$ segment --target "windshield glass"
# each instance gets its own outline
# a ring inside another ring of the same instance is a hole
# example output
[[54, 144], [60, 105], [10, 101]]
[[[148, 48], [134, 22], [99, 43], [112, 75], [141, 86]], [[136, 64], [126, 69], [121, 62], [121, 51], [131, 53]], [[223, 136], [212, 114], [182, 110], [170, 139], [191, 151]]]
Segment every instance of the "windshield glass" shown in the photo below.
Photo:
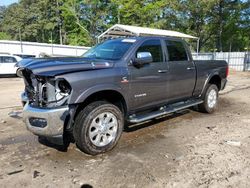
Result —
[[133, 44], [136, 41], [134, 40], [128, 40], [124, 39], [122, 40], [112, 40], [106, 41], [103, 43], [99, 44], [96, 46], [87, 51], [84, 55], [83, 53], [83, 57], [93, 58], [100, 59], [117, 60], [121, 59], [128, 50]]

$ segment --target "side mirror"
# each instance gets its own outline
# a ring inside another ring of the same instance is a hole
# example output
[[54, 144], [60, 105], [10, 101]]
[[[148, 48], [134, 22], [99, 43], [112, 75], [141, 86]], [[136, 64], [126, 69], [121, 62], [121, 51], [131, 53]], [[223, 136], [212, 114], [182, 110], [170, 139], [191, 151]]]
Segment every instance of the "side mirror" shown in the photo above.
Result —
[[138, 52], [136, 55], [136, 57], [133, 63], [133, 65], [137, 67], [141, 67], [145, 64], [148, 64], [153, 62], [153, 60], [152, 56], [150, 52]]

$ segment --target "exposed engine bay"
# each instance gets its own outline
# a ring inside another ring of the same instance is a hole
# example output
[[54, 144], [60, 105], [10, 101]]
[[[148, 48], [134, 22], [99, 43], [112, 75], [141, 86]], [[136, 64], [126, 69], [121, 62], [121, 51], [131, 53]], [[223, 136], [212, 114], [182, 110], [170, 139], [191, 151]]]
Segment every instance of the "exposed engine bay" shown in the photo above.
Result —
[[70, 84], [64, 79], [56, 79], [53, 77], [46, 77], [34, 75], [32, 72], [27, 69], [22, 69], [24, 70], [20, 70], [25, 83], [25, 93], [27, 96], [30, 105], [36, 107], [52, 108], [61, 106], [66, 105], [72, 89], [71, 88]]

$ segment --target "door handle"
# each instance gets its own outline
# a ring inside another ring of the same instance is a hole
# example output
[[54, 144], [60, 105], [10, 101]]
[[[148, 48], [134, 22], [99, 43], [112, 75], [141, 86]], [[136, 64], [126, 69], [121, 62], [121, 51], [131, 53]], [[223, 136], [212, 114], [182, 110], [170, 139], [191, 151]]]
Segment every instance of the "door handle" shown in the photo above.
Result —
[[168, 71], [166, 70], [158, 70], [158, 73], [166, 73]]
[[195, 67], [188, 67], [187, 70], [195, 70]]

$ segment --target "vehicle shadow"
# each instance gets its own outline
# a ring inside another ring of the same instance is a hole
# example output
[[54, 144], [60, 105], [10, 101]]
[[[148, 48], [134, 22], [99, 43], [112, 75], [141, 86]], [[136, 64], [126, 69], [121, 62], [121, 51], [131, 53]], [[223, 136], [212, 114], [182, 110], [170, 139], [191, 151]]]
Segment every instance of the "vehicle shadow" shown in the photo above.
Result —
[[66, 143], [66, 141], [60, 144], [56, 143], [56, 140], [54, 139], [52, 140], [45, 137], [43, 137], [39, 136], [38, 138], [38, 142], [43, 145], [57, 150], [61, 152], [67, 152], [70, 142], [67, 141]]
[[88, 184], [84, 184], [80, 186], [82, 187], [80, 188], [92, 188], [94, 187]]

